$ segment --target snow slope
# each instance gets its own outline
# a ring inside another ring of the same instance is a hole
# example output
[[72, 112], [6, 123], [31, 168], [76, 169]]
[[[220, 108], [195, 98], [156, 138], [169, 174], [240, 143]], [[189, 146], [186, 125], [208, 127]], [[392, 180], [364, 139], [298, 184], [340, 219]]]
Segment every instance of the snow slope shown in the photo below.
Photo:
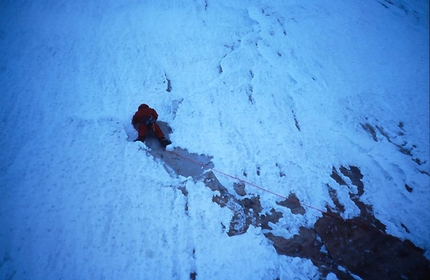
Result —
[[[189, 279], [194, 271], [199, 279], [319, 279], [318, 269], [309, 260], [278, 255], [260, 228], [251, 228], [243, 235], [228, 237], [223, 227], [229, 223], [233, 213], [212, 202], [213, 193], [200, 182], [169, 175], [160, 162], [146, 155], [141, 144], [132, 142], [135, 136], [129, 120], [141, 102], [157, 109], [161, 120], [168, 122], [174, 131], [170, 136], [175, 146], [212, 156], [217, 169], [286, 196], [292, 191], [304, 204], [323, 209], [332, 203], [326, 184], [336, 185], [330, 175], [334, 167], [353, 165], [359, 167], [364, 176], [365, 192], [361, 199], [373, 206], [376, 217], [386, 225], [388, 234], [410, 240], [430, 257], [429, 168], [429, 96], [428, 1], [339, 1], [196, 1], [22, 1], [0, 3], [1, 156], [0, 169], [0, 278], [9, 279], [119, 279]], [[322, 213], [310, 210], [301, 218], [285, 215], [274, 228], [287, 238], [297, 233], [300, 225], [311, 227]], [[346, 212], [342, 215], [348, 219], [359, 213], [343, 186], [335, 186]], [[247, 187], [247, 192], [259, 194], [266, 210], [276, 206], [277, 196]], [[233, 181], [228, 177], [218, 177], [224, 186], [233, 188]], [[186, 199], [178, 188], [184, 184], [190, 193]]]

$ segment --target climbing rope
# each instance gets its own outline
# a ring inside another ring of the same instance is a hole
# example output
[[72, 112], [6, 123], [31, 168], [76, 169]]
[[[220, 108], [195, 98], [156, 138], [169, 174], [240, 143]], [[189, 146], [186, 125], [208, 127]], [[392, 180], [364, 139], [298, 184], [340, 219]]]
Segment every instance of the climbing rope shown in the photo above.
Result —
[[[326, 211], [313, 206], [302, 203], [297, 199], [292, 199], [255, 184], [247, 181], [214, 168], [208, 168], [208, 170], [215, 172], [242, 183], [253, 187], [265, 192], [272, 194], [285, 200], [299, 205], [300, 206], [304, 206], [310, 209], [320, 212], [324, 215], [344, 221], [342, 222], [353, 224], [379, 233], [387, 236], [391, 236], [386, 233], [376, 228], [351, 220], [346, 220], [339, 215], [335, 214], [336, 213]], [[206, 168], [211, 162], [206, 163], [202, 163], [182, 155], [173, 151], [166, 151], [183, 159], [201, 167], [202, 168]]]

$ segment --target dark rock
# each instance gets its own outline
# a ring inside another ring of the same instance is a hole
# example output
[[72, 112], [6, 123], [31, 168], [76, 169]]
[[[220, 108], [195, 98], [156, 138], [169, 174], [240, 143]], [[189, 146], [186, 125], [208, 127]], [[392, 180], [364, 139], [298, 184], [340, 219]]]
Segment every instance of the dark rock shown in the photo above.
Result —
[[293, 214], [297, 214], [304, 215], [306, 211], [301, 205], [299, 200], [295, 194], [294, 193], [290, 193], [288, 197], [288, 198], [283, 201], [279, 202], [276, 202], [276, 204], [289, 208]]
[[241, 196], [245, 196], [246, 194], [245, 188], [245, 184], [242, 182], [238, 183], [234, 183], [234, 189], [237, 194]]

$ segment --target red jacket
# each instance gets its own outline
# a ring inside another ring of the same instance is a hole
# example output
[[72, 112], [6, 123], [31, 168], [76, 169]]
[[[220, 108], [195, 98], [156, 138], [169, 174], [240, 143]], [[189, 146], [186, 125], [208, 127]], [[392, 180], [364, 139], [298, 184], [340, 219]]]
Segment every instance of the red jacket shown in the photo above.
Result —
[[154, 121], [154, 122], [158, 119], [158, 115], [156, 111], [145, 104], [141, 104], [138, 109], [138, 110], [134, 115], [132, 119], [132, 124], [135, 125], [140, 123], [144, 123], [144, 118], [147, 117], [152, 117]]

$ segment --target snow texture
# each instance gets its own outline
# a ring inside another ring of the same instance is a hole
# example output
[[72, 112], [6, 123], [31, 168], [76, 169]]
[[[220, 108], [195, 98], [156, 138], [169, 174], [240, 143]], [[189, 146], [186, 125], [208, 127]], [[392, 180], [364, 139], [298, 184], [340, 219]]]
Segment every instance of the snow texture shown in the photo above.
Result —
[[[333, 204], [326, 185], [335, 188], [345, 209], [344, 218], [352, 218], [359, 212], [346, 190], [330, 177], [333, 167], [353, 165], [361, 169], [365, 188], [362, 200], [373, 207], [375, 216], [387, 227], [387, 233], [411, 241], [430, 257], [429, 77], [428, 1], [419, 0], [321, 1], [312, 0], [268, 1], [205, 0], [157, 1], [19, 1], [0, 2], [0, 116], [2, 136], [0, 140], [0, 279], [191, 279], [319, 279], [319, 272], [310, 260], [278, 255], [261, 228], [251, 226], [245, 234], [229, 237], [224, 225], [229, 225], [233, 212], [212, 202], [213, 192], [200, 181], [168, 173], [160, 160], [147, 153], [143, 144], [133, 142], [136, 135], [129, 121], [141, 102], [149, 104], [172, 129], [170, 136], [174, 147], [210, 156], [216, 169], [285, 196], [294, 192], [302, 203], [320, 209]], [[322, 213], [308, 210], [304, 216], [284, 216], [275, 227], [278, 234], [287, 238], [297, 233], [300, 226], [311, 227]], [[247, 194], [259, 195], [265, 210], [269, 211], [280, 198], [247, 185]], [[235, 182], [231, 177], [219, 176], [220, 183], [232, 190]], [[182, 193], [179, 186], [186, 187], [188, 195]], [[337, 279], [331, 272], [326, 279]]]

